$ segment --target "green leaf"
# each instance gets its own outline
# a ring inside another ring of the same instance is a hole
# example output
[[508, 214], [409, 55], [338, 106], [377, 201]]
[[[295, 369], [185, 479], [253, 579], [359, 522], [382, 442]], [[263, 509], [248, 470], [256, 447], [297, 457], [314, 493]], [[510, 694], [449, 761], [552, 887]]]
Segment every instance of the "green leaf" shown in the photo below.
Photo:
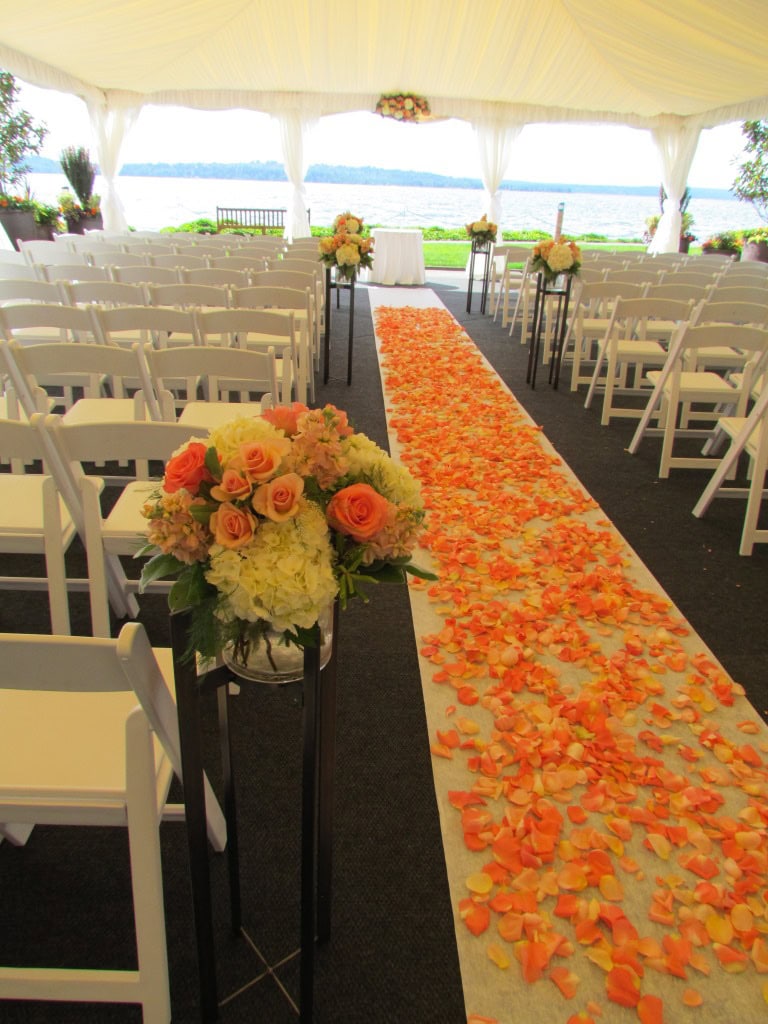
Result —
[[143, 593], [147, 585], [154, 581], [176, 574], [185, 568], [185, 564], [169, 554], [160, 553], [151, 559], [143, 566], [139, 586], [139, 593]]
[[209, 447], [206, 452], [205, 461], [205, 466], [211, 475], [215, 480], [220, 481], [222, 476], [221, 465], [215, 447]]
[[169, 607], [174, 611], [181, 610], [199, 605], [206, 597], [210, 588], [203, 574], [202, 567], [198, 563], [192, 566], [188, 566], [171, 588], [169, 595]]

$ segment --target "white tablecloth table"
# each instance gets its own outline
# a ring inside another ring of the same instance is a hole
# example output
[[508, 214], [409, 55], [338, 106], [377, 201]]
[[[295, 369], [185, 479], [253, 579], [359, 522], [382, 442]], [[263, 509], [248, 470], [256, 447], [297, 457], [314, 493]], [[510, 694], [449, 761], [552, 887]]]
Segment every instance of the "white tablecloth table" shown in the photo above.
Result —
[[360, 279], [369, 283], [416, 285], [425, 283], [425, 269], [423, 251], [423, 237], [420, 229], [396, 229], [374, 228], [371, 233], [374, 240], [373, 267], [360, 275]]

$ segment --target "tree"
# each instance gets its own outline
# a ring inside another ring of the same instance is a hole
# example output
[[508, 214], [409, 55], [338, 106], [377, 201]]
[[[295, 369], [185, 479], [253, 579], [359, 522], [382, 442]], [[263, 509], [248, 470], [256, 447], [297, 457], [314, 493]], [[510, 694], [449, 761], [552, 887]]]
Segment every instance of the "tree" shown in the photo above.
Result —
[[15, 106], [19, 90], [13, 75], [5, 71], [0, 71], [0, 194], [8, 194], [13, 187], [23, 182], [30, 168], [23, 162], [26, 156], [39, 153], [48, 130], [44, 124], [36, 124], [28, 112]]
[[738, 199], [751, 203], [763, 220], [768, 220], [768, 121], [745, 121], [742, 126], [742, 133], [746, 139], [744, 150], [749, 156], [740, 166], [739, 173], [732, 186], [732, 190]]

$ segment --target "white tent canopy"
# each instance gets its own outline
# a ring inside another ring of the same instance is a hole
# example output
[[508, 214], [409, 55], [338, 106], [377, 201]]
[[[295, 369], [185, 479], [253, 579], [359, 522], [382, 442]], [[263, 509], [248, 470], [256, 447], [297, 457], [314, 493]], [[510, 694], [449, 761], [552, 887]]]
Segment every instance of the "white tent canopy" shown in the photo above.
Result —
[[323, 115], [374, 108], [380, 93], [407, 91], [427, 97], [434, 118], [462, 118], [475, 126], [492, 220], [495, 196], [520, 129], [527, 123], [574, 122], [623, 124], [650, 130], [660, 149], [664, 184], [670, 200], [657, 234], [659, 248], [675, 248], [679, 224], [678, 204], [701, 129], [768, 114], [768, 3], [758, 0], [592, 0], [366, 0], [358, 5], [345, 0], [98, 0], [39, 0], [30, 8], [20, 4], [4, 12], [0, 40], [0, 65], [28, 83], [80, 95], [88, 104], [96, 133], [98, 157], [108, 182], [104, 216], [118, 223], [122, 217], [114, 187], [124, 135], [144, 104], [168, 104], [205, 109], [245, 108], [268, 112], [280, 120], [288, 175], [294, 187], [295, 232], [301, 233], [303, 143], [308, 125]]

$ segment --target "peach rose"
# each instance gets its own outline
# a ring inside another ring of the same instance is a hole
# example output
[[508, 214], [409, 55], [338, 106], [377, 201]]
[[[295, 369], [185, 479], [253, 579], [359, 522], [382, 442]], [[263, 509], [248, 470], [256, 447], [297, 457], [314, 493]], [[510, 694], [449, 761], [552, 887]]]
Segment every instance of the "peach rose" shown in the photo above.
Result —
[[211, 489], [211, 497], [220, 502], [225, 502], [229, 500], [246, 498], [252, 491], [252, 483], [236, 470], [232, 469], [226, 469], [219, 484], [214, 485]]
[[389, 502], [369, 485], [360, 483], [351, 485], [340, 490], [332, 497], [327, 509], [327, 518], [330, 525], [341, 533], [351, 536], [355, 541], [366, 542], [382, 529], [387, 522], [389, 511]]
[[289, 453], [291, 446], [290, 442], [287, 438], [280, 437], [269, 440], [249, 442], [241, 445], [239, 456], [230, 462], [231, 468], [241, 469], [247, 478], [257, 483], [265, 482], [276, 473], [284, 457]]
[[287, 437], [293, 437], [297, 432], [298, 428], [297, 421], [300, 414], [308, 411], [308, 407], [302, 403], [297, 402], [293, 402], [291, 406], [277, 406], [262, 413], [262, 418], [273, 425], [276, 429], [283, 430]]
[[292, 518], [297, 514], [299, 507], [299, 500], [304, 490], [304, 481], [297, 473], [287, 473], [275, 478], [267, 483], [261, 485], [254, 494], [252, 501], [252, 506], [256, 512], [275, 522], [280, 522]]
[[250, 513], [238, 508], [229, 502], [223, 502], [210, 518], [209, 527], [214, 537], [215, 542], [223, 547], [231, 549], [237, 549], [242, 547], [252, 539], [256, 525], [256, 520]]
[[202, 481], [213, 479], [205, 466], [205, 459], [207, 450], [206, 445], [200, 442], [190, 442], [182, 451], [171, 457], [166, 465], [163, 483], [163, 489], [168, 493], [173, 493], [183, 488], [193, 495], [197, 494]]

